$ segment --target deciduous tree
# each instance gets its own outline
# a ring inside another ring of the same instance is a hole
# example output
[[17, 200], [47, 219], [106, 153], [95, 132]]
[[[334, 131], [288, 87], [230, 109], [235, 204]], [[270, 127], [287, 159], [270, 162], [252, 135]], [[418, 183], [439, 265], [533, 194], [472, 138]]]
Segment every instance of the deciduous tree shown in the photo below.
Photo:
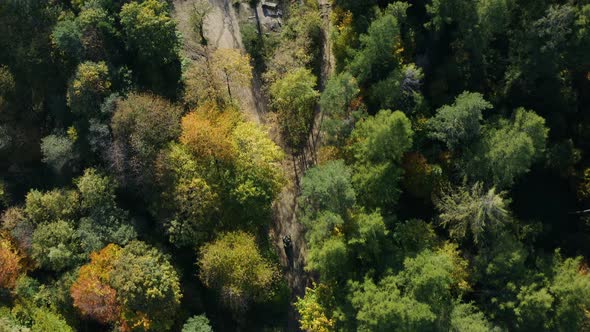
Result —
[[279, 123], [285, 136], [286, 142], [291, 149], [299, 151], [305, 147], [314, 117], [314, 108], [319, 96], [317, 89], [316, 91], [317, 78], [312, 74], [310, 70], [303, 68], [298, 68], [289, 72], [282, 78], [271, 85], [270, 90], [273, 106], [277, 110], [279, 117]]
[[90, 262], [82, 267], [79, 272], [76, 280], [71, 287], [71, 296], [73, 300], [73, 305], [80, 310], [82, 314], [91, 318], [103, 324], [111, 324], [119, 321], [121, 317], [121, 307], [117, 300], [117, 292], [109, 285], [110, 277], [113, 267], [113, 263], [118, 259], [121, 254], [122, 248], [116, 245], [111, 244], [101, 250], [90, 255]]
[[351, 138], [350, 152], [354, 161], [353, 165], [354, 171], [352, 179], [358, 194], [359, 200], [369, 207], [388, 207], [396, 202], [400, 192], [399, 181], [403, 172], [400, 165], [403, 155], [411, 148], [413, 141], [413, 132], [409, 119], [400, 111], [392, 112], [388, 110], [382, 110], [378, 114], [359, 123], [352, 133]]
[[106, 97], [110, 94], [111, 87], [111, 83], [107, 66], [105, 62], [84, 62], [79, 65], [76, 72], [69, 85], [67, 94], [69, 106], [74, 113], [80, 116], [89, 118], [98, 113], [103, 100]]
[[272, 287], [279, 273], [276, 267], [261, 255], [257, 247], [253, 236], [243, 232], [233, 232], [221, 235], [218, 239], [202, 247], [199, 252], [199, 256], [200, 278], [206, 286], [218, 290], [223, 302], [238, 313], [243, 311], [253, 301], [265, 301], [272, 293]]
[[172, 326], [180, 304], [180, 300], [182, 296], [178, 274], [170, 262], [169, 258], [157, 249], [139, 241], [133, 241], [123, 248], [118, 259], [114, 261], [112, 271], [110, 275], [110, 285], [117, 291], [117, 301], [122, 307], [122, 315], [124, 323], [128, 326], [151, 331], [157, 331], [168, 330]]

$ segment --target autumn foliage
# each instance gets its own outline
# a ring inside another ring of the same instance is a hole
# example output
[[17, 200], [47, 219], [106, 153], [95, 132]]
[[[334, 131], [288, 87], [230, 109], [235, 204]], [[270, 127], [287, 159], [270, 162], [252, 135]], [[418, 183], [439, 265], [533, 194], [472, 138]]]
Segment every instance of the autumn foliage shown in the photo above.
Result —
[[185, 144], [189, 149], [197, 158], [204, 159], [212, 158], [218, 161], [228, 161], [232, 159], [235, 152], [231, 143], [231, 132], [236, 122], [236, 117], [235, 112], [228, 110], [221, 112], [209, 105], [205, 105], [190, 113], [183, 117], [181, 123], [182, 133], [180, 139], [181, 143]]
[[109, 275], [112, 269], [112, 262], [121, 254], [121, 247], [111, 244], [98, 252], [92, 253], [90, 257], [91, 262], [80, 269], [79, 276], [75, 283], [71, 286], [71, 295], [74, 302], [74, 306], [80, 310], [83, 315], [88, 316], [104, 324], [112, 323], [118, 320], [120, 316], [120, 308], [116, 300], [116, 291], [108, 283], [110, 277]]
[[2, 239], [0, 237], [0, 288], [5, 288], [12, 289], [15, 285], [16, 280], [22, 271], [21, 258], [8, 240]]

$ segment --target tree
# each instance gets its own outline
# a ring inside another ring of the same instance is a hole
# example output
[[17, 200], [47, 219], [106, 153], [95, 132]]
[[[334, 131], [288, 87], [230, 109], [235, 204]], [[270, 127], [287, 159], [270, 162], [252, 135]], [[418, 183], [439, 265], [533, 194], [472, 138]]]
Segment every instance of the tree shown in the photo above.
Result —
[[79, 116], [89, 118], [98, 113], [103, 100], [110, 94], [111, 86], [108, 69], [106, 63], [101, 61], [97, 63], [91, 62], [87, 62], [81, 63], [78, 67], [75, 75], [69, 84], [67, 95], [68, 99], [68, 104], [73, 112]]
[[464, 172], [468, 177], [488, 182], [500, 188], [506, 188], [512, 185], [517, 177], [527, 173], [534, 161], [538, 160], [543, 154], [548, 133], [544, 119], [533, 112], [521, 108], [516, 110], [512, 120], [501, 119], [496, 127], [488, 128], [479, 147], [464, 156]]
[[322, 303], [322, 291], [326, 289], [326, 286], [321, 284], [313, 288], [306, 287], [305, 291], [305, 295], [303, 298], [299, 298], [295, 304], [295, 306], [300, 316], [299, 322], [302, 329], [308, 332], [328, 332], [333, 330], [335, 323], [333, 319], [328, 318], [327, 310]]
[[348, 241], [348, 245], [354, 252], [357, 260], [361, 265], [371, 269], [386, 265], [382, 263], [387, 262], [387, 250], [390, 244], [389, 233], [382, 217], [377, 211], [370, 214], [360, 213], [355, 216], [355, 228], [354, 232]]
[[355, 55], [348, 67], [349, 72], [358, 80], [360, 85], [366, 85], [380, 80], [387, 76], [391, 71], [398, 67], [401, 61], [400, 53], [403, 49], [401, 45], [400, 30], [397, 18], [391, 14], [387, 13], [372, 22], [366, 34], [360, 36], [361, 49]]
[[111, 125], [115, 139], [128, 140], [134, 152], [143, 158], [153, 157], [158, 150], [165, 146], [168, 142], [177, 138], [180, 133], [180, 121], [181, 110], [167, 101], [154, 95], [133, 93], [129, 95], [126, 99], [118, 101], [116, 112], [113, 117]]
[[121, 317], [121, 307], [117, 302], [117, 292], [109, 285], [110, 275], [113, 269], [113, 264], [121, 255], [122, 248], [114, 244], [110, 244], [101, 250], [90, 255], [90, 262], [82, 267], [79, 272], [76, 280], [70, 290], [74, 306], [79, 309], [82, 314], [91, 318], [103, 324], [110, 324], [118, 321]]
[[553, 278], [550, 290], [557, 300], [554, 307], [555, 313], [555, 327], [571, 330], [579, 330], [588, 319], [584, 313], [590, 306], [589, 296], [590, 288], [590, 277], [583, 266], [581, 257], [563, 259], [557, 255], [553, 268]]
[[449, 229], [449, 235], [456, 240], [464, 240], [471, 237], [476, 244], [484, 239], [485, 235], [497, 228], [501, 225], [507, 223], [510, 219], [510, 214], [508, 210], [508, 203], [504, 198], [506, 192], [496, 193], [495, 187], [485, 191], [483, 184], [478, 182], [470, 188], [464, 187], [459, 187], [455, 189], [448, 187], [443, 187], [439, 195], [435, 197], [434, 202], [437, 208], [441, 213], [439, 216], [441, 224], [445, 227]]
[[413, 139], [412, 141], [413, 133], [409, 119], [401, 111], [392, 112], [389, 110], [381, 110], [373, 117], [369, 117], [364, 121], [360, 122], [353, 132], [351, 137], [352, 141], [351, 151], [355, 160], [359, 162], [378, 163], [399, 163], [407, 150], [412, 147]]
[[469, 285], [466, 280], [468, 276], [467, 269], [469, 264], [460, 255], [457, 245], [447, 243], [435, 251], [425, 250], [413, 258], [407, 257], [404, 262], [404, 268], [397, 276], [400, 287], [404, 290], [405, 295], [429, 306], [431, 311], [436, 314], [439, 326], [446, 324], [445, 320], [451, 309], [454, 294], [462, 294], [465, 290], [469, 289]]
[[43, 155], [42, 161], [47, 164], [57, 172], [61, 172], [65, 166], [73, 162], [76, 158], [76, 153], [74, 147], [74, 143], [68, 136], [58, 135], [51, 135], [44, 137], [41, 141], [41, 151]]
[[369, 97], [371, 105], [383, 109], [392, 108], [396, 108], [407, 114], [421, 110], [417, 108], [423, 104], [423, 98], [420, 92], [421, 85], [424, 77], [422, 70], [414, 64], [410, 64], [401, 66], [395, 69], [384, 79], [371, 86]]
[[126, 246], [112, 263], [112, 270], [109, 275], [109, 284], [117, 293], [117, 303], [121, 306], [122, 324], [155, 331], [168, 330], [172, 325], [182, 296], [178, 275], [166, 255], [162, 254], [159, 250], [139, 241], [132, 241]]
[[345, 227], [345, 223], [343, 219], [340, 215], [327, 211], [323, 211], [317, 215], [314, 219], [306, 218], [302, 220], [306, 228], [306, 232], [305, 233], [308, 246], [312, 251], [316, 249], [321, 248], [325, 241], [329, 239], [333, 236], [337, 236], [341, 234]]
[[482, 112], [492, 108], [491, 104], [484, 100], [482, 95], [478, 93], [464, 92], [461, 95], [457, 96], [453, 105], [446, 105], [438, 109], [436, 115], [430, 119], [428, 125], [430, 130], [428, 134], [431, 138], [441, 141], [446, 144], [447, 148], [453, 150], [459, 149], [463, 147], [468, 147], [476, 140], [480, 138], [480, 132], [482, 116]]
[[122, 315], [124, 323], [128, 326], [137, 326], [146, 330], [160, 331], [169, 329], [172, 325], [180, 304], [180, 300], [182, 296], [178, 274], [170, 262], [170, 258], [163, 254], [159, 250], [139, 241], [132, 241], [122, 250], [119, 258], [114, 261], [109, 281], [111, 287], [117, 291], [117, 301], [122, 307]]
[[351, 266], [350, 254], [346, 244], [346, 240], [343, 235], [338, 235], [330, 237], [324, 241], [310, 248], [307, 257], [307, 264], [305, 268], [308, 271], [318, 271], [322, 281], [344, 281], [350, 270]]
[[240, 49], [229, 49], [217, 48], [212, 56], [212, 66], [217, 71], [219, 71], [226, 84], [228, 94], [231, 102], [232, 98], [231, 85], [241, 87], [249, 88], [252, 80], [252, 68], [250, 64], [250, 55], [242, 55]]
[[112, 42], [114, 38], [118, 33], [115, 28], [115, 22], [113, 15], [109, 13], [105, 6], [96, 1], [86, 2], [76, 19], [82, 33], [81, 40], [85, 50], [86, 56], [92, 59], [103, 59], [108, 57], [112, 57], [111, 53], [111, 49], [107, 48]]
[[542, 330], [543, 329], [551, 329], [551, 324], [552, 320], [551, 313], [555, 299], [547, 287], [541, 284], [534, 283], [521, 286], [517, 295], [518, 305], [514, 308], [514, 312], [518, 326], [521, 330], [529, 330], [535, 328]]
[[377, 284], [366, 278], [363, 283], [355, 282], [350, 282], [351, 294], [351, 302], [356, 312], [356, 317], [359, 324], [359, 331], [423, 330], [449, 330], [449, 316], [453, 308], [452, 292], [460, 290], [466, 286], [467, 262], [460, 257], [456, 247], [452, 245], [445, 245], [436, 251], [424, 250], [413, 258], [406, 258], [403, 269], [398, 275], [385, 277]]
[[79, 214], [79, 196], [77, 192], [72, 190], [68, 191], [62, 190], [54, 190], [43, 193], [37, 190], [31, 190], [26, 197], [24, 211], [28, 220], [29, 220], [35, 224], [39, 224], [47, 222], [51, 222], [59, 220], [73, 220]]
[[61, 315], [45, 309], [38, 308], [34, 310], [33, 318], [34, 322], [31, 328], [31, 332], [59, 331], [62, 332], [72, 332], [74, 331], [67, 323]]
[[272, 205], [282, 189], [285, 182], [285, 176], [280, 164], [284, 157], [283, 151], [268, 137], [268, 133], [261, 127], [252, 122], [247, 121], [238, 123], [232, 133], [232, 141], [236, 155], [234, 163], [235, 170], [230, 196], [239, 203], [243, 219], [258, 225], [269, 217]]
[[123, 330], [167, 330], [171, 327], [181, 297], [179, 281], [176, 272], [169, 262], [167, 257], [156, 249], [138, 241], [133, 241], [123, 248], [113, 244], [107, 246], [98, 252], [91, 254], [91, 261], [80, 269], [78, 277], [70, 289], [74, 304], [82, 313], [104, 324], [110, 324], [117, 323]]
[[236, 312], [242, 312], [252, 302], [264, 301], [269, 298], [272, 293], [272, 287], [279, 273], [276, 267], [261, 255], [257, 247], [253, 236], [243, 232], [231, 232], [222, 235], [214, 241], [203, 246], [199, 251], [199, 258], [198, 263], [200, 270], [199, 278], [207, 287], [215, 289], [219, 292], [223, 303], [227, 305]]
[[353, 114], [351, 104], [360, 92], [356, 79], [349, 72], [343, 72], [329, 79], [324, 90], [321, 95], [319, 103], [324, 117], [326, 117], [321, 124], [323, 130], [333, 137], [337, 142], [342, 140], [349, 135], [353, 125], [352, 120]]
[[320, 212], [329, 211], [342, 216], [346, 217], [356, 201], [356, 194], [351, 182], [351, 171], [341, 160], [327, 162], [326, 164], [309, 169], [305, 174], [301, 181], [301, 191], [299, 201], [303, 216], [303, 220], [306, 224], [316, 218]]
[[18, 253], [7, 239], [0, 238], [0, 264], [2, 267], [0, 270], [0, 288], [12, 289], [15, 285], [16, 281], [23, 269], [21, 258]]
[[66, 18], [66, 19], [58, 21], [53, 29], [52, 36], [52, 42], [58, 49], [66, 54], [70, 59], [77, 59], [81, 57], [83, 53], [83, 46], [81, 41], [82, 37], [82, 32], [75, 20], [71, 18]]
[[427, 304], [421, 303], [410, 297], [404, 296], [401, 292], [395, 277], [386, 277], [380, 281], [377, 286], [372, 280], [367, 279], [362, 283], [353, 283], [351, 289], [352, 294], [351, 299], [352, 305], [356, 311], [356, 318], [358, 322], [358, 331], [383, 331], [406, 330], [423, 330], [432, 329], [436, 317]]
[[311, 128], [314, 117], [314, 107], [319, 95], [316, 89], [317, 79], [310, 70], [303, 68], [298, 68], [289, 72], [282, 78], [271, 85], [270, 90], [273, 102], [273, 106], [278, 112], [280, 126], [286, 140], [287, 145], [292, 149], [298, 151], [302, 150], [305, 146]]
[[[149, 94], [131, 93], [124, 99], [118, 100], [116, 104], [116, 110], [111, 122], [111, 126], [115, 143], [111, 152], [110, 160], [116, 168], [123, 180], [130, 181], [132, 185], [141, 187], [150, 185], [153, 180], [153, 164], [159, 151], [171, 141], [176, 139], [180, 134], [180, 119], [182, 110], [161, 97]], [[115, 149], [120, 146], [120, 150]]]
[[218, 208], [218, 196], [214, 190], [208, 185], [206, 181], [198, 177], [180, 180], [176, 185], [172, 194], [175, 210], [174, 215], [168, 224], [168, 232], [170, 236], [170, 241], [178, 246], [191, 245], [196, 245], [201, 243], [211, 229], [211, 218], [213, 214]]
[[208, 42], [205, 36], [205, 27], [204, 29], [205, 20], [208, 15], [214, 8], [206, 1], [197, 1], [193, 6], [190, 12], [189, 21], [191, 25], [193, 31], [198, 37], [198, 39], [201, 45], [206, 46]]
[[193, 61], [187, 68], [183, 74], [184, 88], [184, 95], [183, 95], [185, 103], [192, 107], [204, 105], [208, 103], [213, 103], [220, 107], [221, 107], [228, 103], [228, 96], [224, 93], [223, 82], [217, 73], [214, 73], [212, 67], [208, 61], [203, 60], [201, 61]]
[[232, 161], [236, 153], [235, 148], [231, 141], [231, 133], [235, 120], [235, 116], [229, 111], [221, 113], [215, 109], [210, 110], [205, 107], [194, 112], [189, 113], [182, 118], [182, 133], [180, 137], [180, 142], [186, 146], [198, 160], [202, 160], [205, 163], [212, 159], [217, 162], [228, 163]]
[[354, 172], [352, 179], [358, 194], [359, 199], [368, 207], [385, 207], [396, 202], [400, 192], [398, 183], [403, 171], [400, 166], [403, 155], [410, 149], [413, 143], [413, 133], [409, 119], [400, 111], [392, 112], [388, 110], [382, 110], [373, 117], [368, 118], [358, 124], [352, 133], [349, 150], [354, 160], [353, 166]]
[[451, 325], [451, 331], [460, 332], [487, 332], [493, 330], [491, 325], [482, 312], [478, 311], [477, 307], [472, 303], [461, 303], [454, 305], [453, 310], [451, 313], [450, 321]]
[[74, 266], [82, 260], [80, 240], [76, 233], [75, 229], [68, 223], [62, 220], [42, 224], [37, 227], [32, 236], [31, 256], [43, 269], [55, 271], [60, 271]]
[[183, 324], [182, 332], [213, 332], [213, 330], [210, 325], [209, 320], [203, 313], [202, 315], [194, 316], [188, 319], [184, 325]]
[[77, 188], [80, 194], [80, 198], [81, 208], [87, 211], [92, 211], [92, 210], [113, 208], [115, 205], [115, 191], [117, 187], [113, 180], [109, 176], [104, 176], [96, 171], [95, 169], [90, 168], [85, 170], [83, 175], [74, 181]]
[[123, 29], [125, 39], [128, 48], [137, 54], [142, 59], [159, 63], [168, 63], [176, 58], [180, 42], [176, 32], [176, 23], [169, 15], [168, 3], [164, 1], [154, 0], [147, 0], [139, 2], [135, 1], [124, 4], [119, 15]]
[[116, 183], [109, 177], [98, 172], [94, 169], [86, 169], [82, 176], [74, 180], [74, 182], [80, 194], [81, 202], [81, 210], [85, 216], [80, 219], [78, 224], [77, 233], [80, 238], [85, 253], [89, 253], [100, 249], [109, 243], [113, 243], [124, 245], [134, 239], [137, 235], [134, 228], [128, 219], [128, 213], [117, 206], [115, 200], [115, 191], [117, 187]]

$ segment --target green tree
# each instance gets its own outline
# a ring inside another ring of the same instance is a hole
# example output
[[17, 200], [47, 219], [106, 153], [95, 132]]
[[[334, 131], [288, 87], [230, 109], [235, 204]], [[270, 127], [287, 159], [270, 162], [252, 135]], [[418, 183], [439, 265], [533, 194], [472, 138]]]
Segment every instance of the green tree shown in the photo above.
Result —
[[173, 204], [175, 210], [173, 218], [168, 222], [168, 232], [170, 236], [170, 241], [179, 246], [201, 244], [211, 229], [212, 228], [211, 221], [212, 216], [218, 207], [218, 197], [214, 190], [208, 185], [206, 181], [198, 177], [180, 180], [176, 185], [172, 194], [174, 202]]
[[410, 64], [401, 66], [392, 71], [389, 76], [371, 86], [369, 94], [369, 98], [371, 105], [376, 106], [382, 109], [392, 108], [396, 108], [403, 111], [408, 114], [418, 110], [423, 103], [423, 98], [420, 92], [421, 85], [424, 77], [422, 70], [414, 64]]
[[215, 289], [219, 292], [222, 302], [238, 313], [243, 312], [251, 302], [257, 302], [269, 299], [272, 294], [273, 285], [279, 273], [277, 268], [265, 258], [261, 254], [257, 247], [253, 236], [243, 232], [231, 232], [222, 235], [214, 241], [203, 246], [199, 251], [199, 258], [198, 263], [200, 270], [199, 277], [207, 287]]
[[109, 177], [101, 174], [94, 169], [90, 168], [85, 170], [83, 175], [74, 181], [77, 188], [80, 194], [81, 208], [87, 211], [90, 211], [103, 208], [106, 209], [113, 207], [115, 204], [115, 191], [117, 187], [113, 180]]
[[115, 200], [115, 191], [117, 187], [116, 183], [109, 177], [98, 172], [94, 169], [86, 169], [83, 175], [75, 180], [74, 182], [80, 194], [82, 210], [87, 217], [80, 218], [78, 226], [77, 232], [80, 237], [84, 251], [87, 253], [101, 249], [109, 243], [115, 243], [121, 245], [125, 245], [137, 236], [134, 227], [129, 223], [128, 214], [127, 212], [117, 207]]
[[399, 183], [403, 170], [400, 166], [403, 155], [412, 147], [413, 139], [413, 132], [410, 121], [401, 111], [382, 110], [373, 117], [368, 118], [358, 124], [352, 133], [350, 151], [354, 161], [353, 166], [354, 171], [352, 179], [358, 194], [359, 200], [369, 207], [387, 207], [395, 203], [400, 193]]
[[41, 151], [43, 155], [42, 161], [47, 164], [57, 172], [61, 172], [65, 167], [76, 159], [76, 153], [73, 141], [68, 136], [60, 135], [49, 135], [41, 139]]
[[342, 160], [337, 160], [309, 169], [305, 174], [301, 181], [301, 192], [298, 201], [303, 215], [304, 221], [313, 219], [317, 217], [320, 212], [329, 211], [346, 217], [356, 201], [356, 195], [351, 182], [351, 171]]
[[259, 126], [251, 122], [239, 122], [232, 132], [232, 138], [236, 155], [234, 163], [235, 170], [230, 196], [238, 202], [241, 209], [242, 218], [250, 224], [259, 224], [269, 217], [272, 205], [282, 189], [285, 182], [285, 176], [280, 165], [284, 157], [283, 151], [268, 137], [268, 133]]
[[178, 274], [170, 262], [170, 258], [162, 253], [157, 249], [139, 241], [132, 241], [122, 251], [119, 257], [113, 264], [113, 269], [110, 275], [110, 283], [117, 292], [117, 301], [123, 306], [122, 316], [129, 326], [141, 326], [143, 330], [163, 331], [169, 329], [174, 322], [180, 304], [180, 300], [182, 296]]
[[549, 131], [545, 126], [545, 120], [533, 112], [521, 108], [516, 110], [512, 120], [501, 119], [496, 127], [488, 128], [479, 147], [464, 156], [464, 174], [468, 177], [487, 182], [501, 188], [506, 188], [512, 185], [516, 178], [528, 172], [532, 164], [542, 156], [545, 150], [546, 139]]
[[89, 118], [99, 113], [102, 102], [110, 93], [111, 87], [111, 83], [107, 66], [105, 62], [84, 62], [79, 65], [74, 76], [69, 84], [67, 93], [68, 103], [72, 111], [77, 115]]
[[112, 57], [112, 53], [117, 51], [111, 48], [115, 37], [118, 33], [115, 28], [115, 21], [113, 15], [109, 13], [107, 9], [97, 1], [92, 1], [86, 3], [78, 15], [76, 21], [82, 33], [81, 41], [84, 46], [86, 56], [92, 59], [102, 59]]
[[318, 271], [322, 281], [332, 281], [336, 280], [345, 281], [351, 267], [350, 253], [343, 235], [338, 236], [333, 236], [320, 243], [310, 248], [308, 252], [306, 270], [311, 271]]
[[398, 275], [385, 277], [377, 284], [367, 278], [363, 283], [357, 282], [350, 283], [352, 305], [356, 311], [356, 316], [359, 326], [359, 331], [425, 330], [448, 330], [451, 323], [449, 317], [453, 308], [453, 295], [465, 287], [467, 272], [467, 262], [461, 258], [455, 246], [451, 245], [446, 245], [435, 251], [425, 250], [413, 258], [406, 258], [403, 268]]
[[82, 32], [75, 20], [71, 18], [66, 18], [66, 19], [58, 21], [53, 29], [52, 36], [52, 41], [54, 45], [71, 59], [77, 59], [81, 57], [83, 53], [82, 36]]
[[356, 80], [349, 72], [343, 72], [334, 76], [329, 79], [319, 101], [320, 106], [323, 113], [323, 120], [321, 124], [323, 130], [329, 134], [337, 142], [339, 142], [349, 135], [352, 128], [351, 117], [353, 117], [351, 104], [355, 98], [359, 95], [360, 91]]
[[491, 104], [483, 99], [482, 95], [478, 93], [464, 92], [461, 95], [457, 96], [453, 105], [446, 105], [438, 109], [436, 115], [430, 119], [428, 124], [430, 129], [428, 135], [432, 138], [441, 141], [446, 144], [447, 148], [454, 150], [462, 148], [467, 148], [476, 140], [480, 139], [480, 132], [482, 116], [482, 112], [493, 107]]
[[450, 318], [450, 330], [454, 332], [484, 332], [493, 331], [492, 326], [481, 311], [472, 303], [458, 303], [453, 308]]
[[56, 271], [60, 271], [73, 266], [81, 262], [81, 244], [74, 228], [68, 223], [61, 220], [56, 221], [39, 225], [32, 235], [31, 256], [43, 269]]
[[42, 332], [51, 331], [70, 332], [74, 331], [67, 323], [61, 315], [57, 314], [46, 309], [39, 308], [34, 310], [33, 319], [34, 317], [34, 322], [31, 328], [31, 332]]
[[209, 319], [203, 314], [202, 315], [194, 316], [188, 319], [184, 325], [183, 324], [182, 332], [213, 332], [213, 330], [209, 323]]
[[358, 262], [370, 269], [384, 266], [388, 256], [387, 251], [391, 243], [388, 230], [381, 215], [377, 211], [370, 214], [362, 213], [355, 216], [355, 230], [348, 242], [348, 244], [354, 252]]
[[135, 1], [127, 3], [123, 6], [119, 15], [125, 38], [128, 47], [142, 59], [164, 63], [170, 62], [176, 58], [178, 49], [180, 44], [176, 29], [176, 22], [169, 16], [168, 2], [157, 0], [148, 0], [139, 2]]
[[521, 286], [517, 296], [518, 304], [514, 309], [518, 327], [522, 330], [528, 330], [533, 329], [546, 330], [551, 329], [552, 318], [551, 313], [555, 299], [547, 287], [543, 287], [543, 284], [533, 283], [531, 284]]
[[427, 304], [421, 303], [414, 299], [403, 295], [395, 277], [386, 277], [380, 281], [378, 285], [369, 279], [367, 279], [362, 283], [353, 283], [351, 289], [351, 301], [352, 305], [356, 311], [356, 318], [358, 322], [358, 331], [386, 331], [405, 330], [409, 331], [428, 330], [433, 329], [433, 323], [437, 316], [432, 312]]
[[452, 308], [453, 295], [460, 294], [470, 286], [466, 283], [468, 262], [461, 257], [456, 245], [450, 244], [446, 244], [435, 251], [427, 250], [423, 251], [413, 258], [406, 258], [404, 262], [404, 268], [397, 276], [401, 287], [403, 287], [405, 295], [410, 297], [422, 303], [428, 304], [432, 312], [436, 314], [438, 326], [443, 326], [447, 324], [446, 320]]
[[319, 93], [316, 89], [317, 79], [310, 70], [303, 68], [298, 68], [289, 72], [282, 78], [271, 85], [270, 90], [273, 107], [277, 110], [279, 117], [279, 123], [287, 144], [292, 149], [298, 151], [302, 150], [307, 142], [308, 136], [313, 124], [314, 114], [314, 107], [319, 97]]
[[353, 132], [351, 137], [352, 141], [351, 151], [356, 162], [379, 163], [399, 163], [404, 155], [412, 146], [413, 140], [413, 133], [409, 119], [400, 111], [393, 112], [389, 110], [381, 110], [373, 117], [369, 117], [364, 121], [360, 122]]
[[60, 220], [74, 220], [79, 213], [79, 196], [76, 191], [54, 190], [43, 193], [37, 190], [31, 190], [27, 195], [25, 201], [25, 206], [24, 211], [28, 220], [29, 220], [35, 224], [38, 224]]
[[587, 323], [588, 319], [585, 313], [590, 307], [590, 276], [582, 265], [582, 257], [563, 259], [557, 256], [553, 268], [553, 279], [550, 288], [550, 292], [554, 295], [556, 299], [554, 308], [555, 312], [555, 327], [564, 330], [577, 330], [581, 329], [584, 323]]
[[506, 193], [502, 192], [497, 194], [495, 187], [485, 191], [483, 184], [478, 182], [470, 188], [466, 187], [450, 188], [452, 187], [443, 187], [440, 194], [434, 200], [435, 205], [441, 213], [439, 216], [441, 224], [449, 230], [449, 234], [453, 239], [460, 240], [464, 240], [471, 237], [476, 244], [484, 239], [486, 234], [511, 220], [508, 208], [508, 203], [504, 197]]
[[366, 34], [360, 36], [361, 48], [355, 55], [353, 60], [349, 64], [348, 69], [353, 76], [357, 79], [360, 85], [364, 85], [378, 81], [384, 78], [393, 70], [399, 67], [401, 59], [400, 51], [401, 49], [400, 29], [397, 18], [393, 14], [386, 13], [372, 22]]

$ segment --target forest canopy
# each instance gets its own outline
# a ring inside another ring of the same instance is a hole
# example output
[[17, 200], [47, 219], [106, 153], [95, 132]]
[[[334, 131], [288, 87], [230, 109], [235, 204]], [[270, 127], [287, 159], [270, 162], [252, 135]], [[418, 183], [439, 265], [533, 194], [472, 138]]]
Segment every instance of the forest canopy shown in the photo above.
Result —
[[0, 332], [151, 331], [211, 332], [216, 331], [585, 331], [590, 329], [590, 157], [590, 2], [586, 0], [421, 0], [274, 0], [0, 0]]

